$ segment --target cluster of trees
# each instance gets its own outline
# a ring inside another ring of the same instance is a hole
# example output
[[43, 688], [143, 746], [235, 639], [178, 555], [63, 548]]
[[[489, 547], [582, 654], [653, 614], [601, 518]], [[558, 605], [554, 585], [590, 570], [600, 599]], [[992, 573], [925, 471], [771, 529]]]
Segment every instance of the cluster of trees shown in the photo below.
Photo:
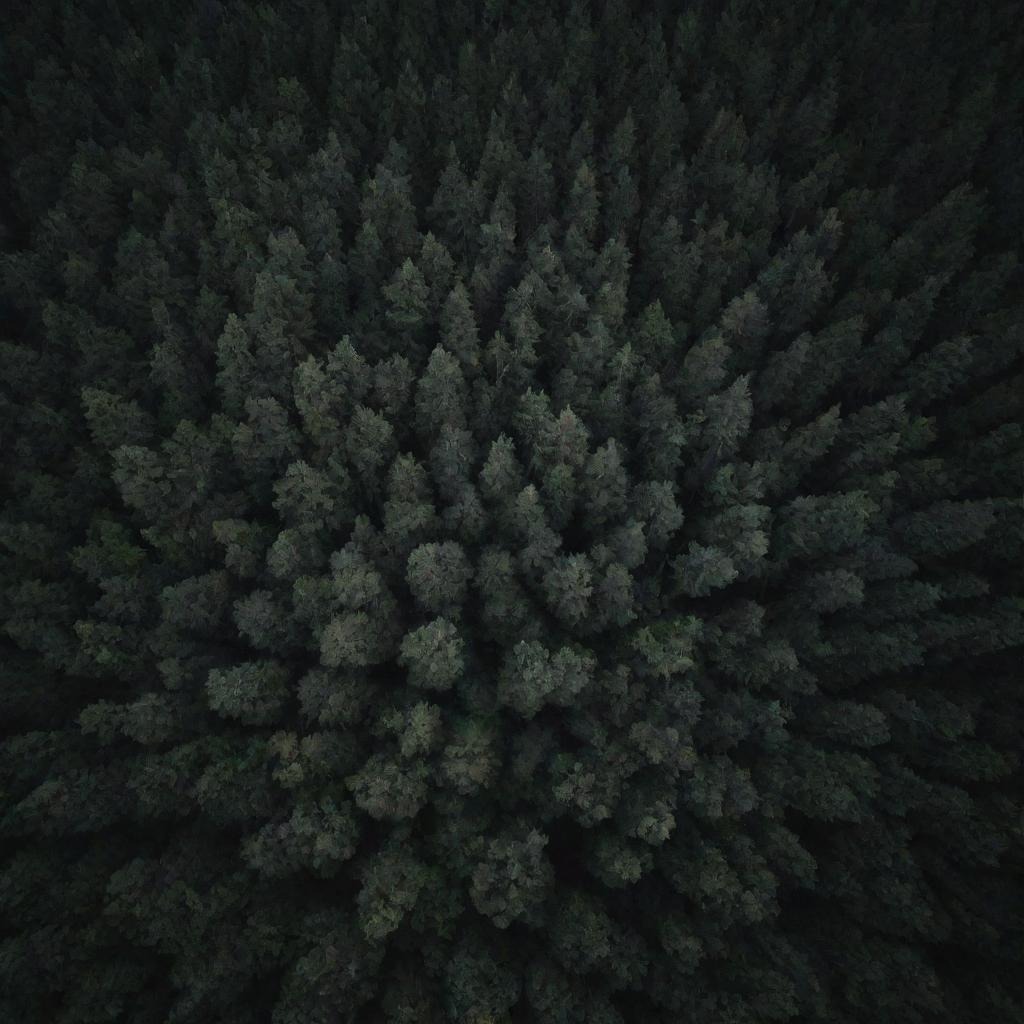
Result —
[[747, 2], [284, 0], [280, 3], [11, 0], [0, 81], [3, 167], [0, 579], [0, 1018], [20, 1022], [158, 1024], [821, 1022], [1012, 1024], [1024, 1019], [1020, 648], [1024, 640], [1024, 325], [1019, 248], [1024, 232], [1024, 46], [1017, 4]]

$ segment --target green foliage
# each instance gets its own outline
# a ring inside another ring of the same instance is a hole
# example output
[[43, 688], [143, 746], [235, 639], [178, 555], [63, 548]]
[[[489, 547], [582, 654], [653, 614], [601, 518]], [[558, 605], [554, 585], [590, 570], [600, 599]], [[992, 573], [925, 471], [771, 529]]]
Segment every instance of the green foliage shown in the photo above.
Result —
[[446, 690], [451, 688], [461, 675], [464, 667], [464, 643], [453, 624], [441, 617], [408, 633], [402, 641], [398, 663], [408, 667], [410, 684], [427, 689]]
[[1019, 4], [597, 3], [103, 3], [9, 0], [0, 68], [0, 315], [0, 464], [0, 1021], [22, 1024], [443, 1024], [762, 1024], [1018, 1024], [1023, 1019], [1020, 652], [1024, 644], [1024, 391], [1022, 51]]
[[225, 670], [216, 669], [210, 672], [206, 685], [207, 698], [212, 709], [221, 715], [251, 725], [271, 723], [277, 721], [288, 695], [288, 673], [285, 667], [273, 662], [251, 662]]
[[426, 611], [441, 614], [456, 615], [465, 599], [472, 569], [468, 559], [460, 545], [451, 541], [419, 545], [409, 557], [406, 574], [406, 580], [414, 598]]
[[594, 667], [594, 657], [565, 646], [552, 653], [536, 641], [521, 641], [508, 653], [498, 681], [498, 699], [525, 717], [532, 718], [547, 702], [568, 706], [589, 683]]

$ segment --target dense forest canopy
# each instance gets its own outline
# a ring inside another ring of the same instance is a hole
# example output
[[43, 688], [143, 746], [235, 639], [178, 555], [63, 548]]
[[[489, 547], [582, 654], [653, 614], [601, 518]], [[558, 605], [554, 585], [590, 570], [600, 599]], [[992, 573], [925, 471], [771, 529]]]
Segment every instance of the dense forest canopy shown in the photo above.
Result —
[[1024, 32], [1017, 2], [571, 2], [399, 0], [157, 3], [146, 0], [8, 0], [3, 9], [0, 399], [0, 1020], [14, 1024], [761, 1024], [1019, 1024], [1024, 1018], [1024, 863], [1021, 656], [1024, 639], [1024, 273]]

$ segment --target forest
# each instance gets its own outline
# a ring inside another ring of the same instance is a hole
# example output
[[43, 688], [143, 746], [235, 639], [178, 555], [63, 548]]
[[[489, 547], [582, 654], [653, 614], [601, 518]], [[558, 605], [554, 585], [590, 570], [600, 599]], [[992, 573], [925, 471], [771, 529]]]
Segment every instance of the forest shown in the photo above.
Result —
[[680, 0], [5, 0], [0, 26], [0, 1024], [1022, 1024], [1024, 1011], [1024, 13], [1018, 0]]

